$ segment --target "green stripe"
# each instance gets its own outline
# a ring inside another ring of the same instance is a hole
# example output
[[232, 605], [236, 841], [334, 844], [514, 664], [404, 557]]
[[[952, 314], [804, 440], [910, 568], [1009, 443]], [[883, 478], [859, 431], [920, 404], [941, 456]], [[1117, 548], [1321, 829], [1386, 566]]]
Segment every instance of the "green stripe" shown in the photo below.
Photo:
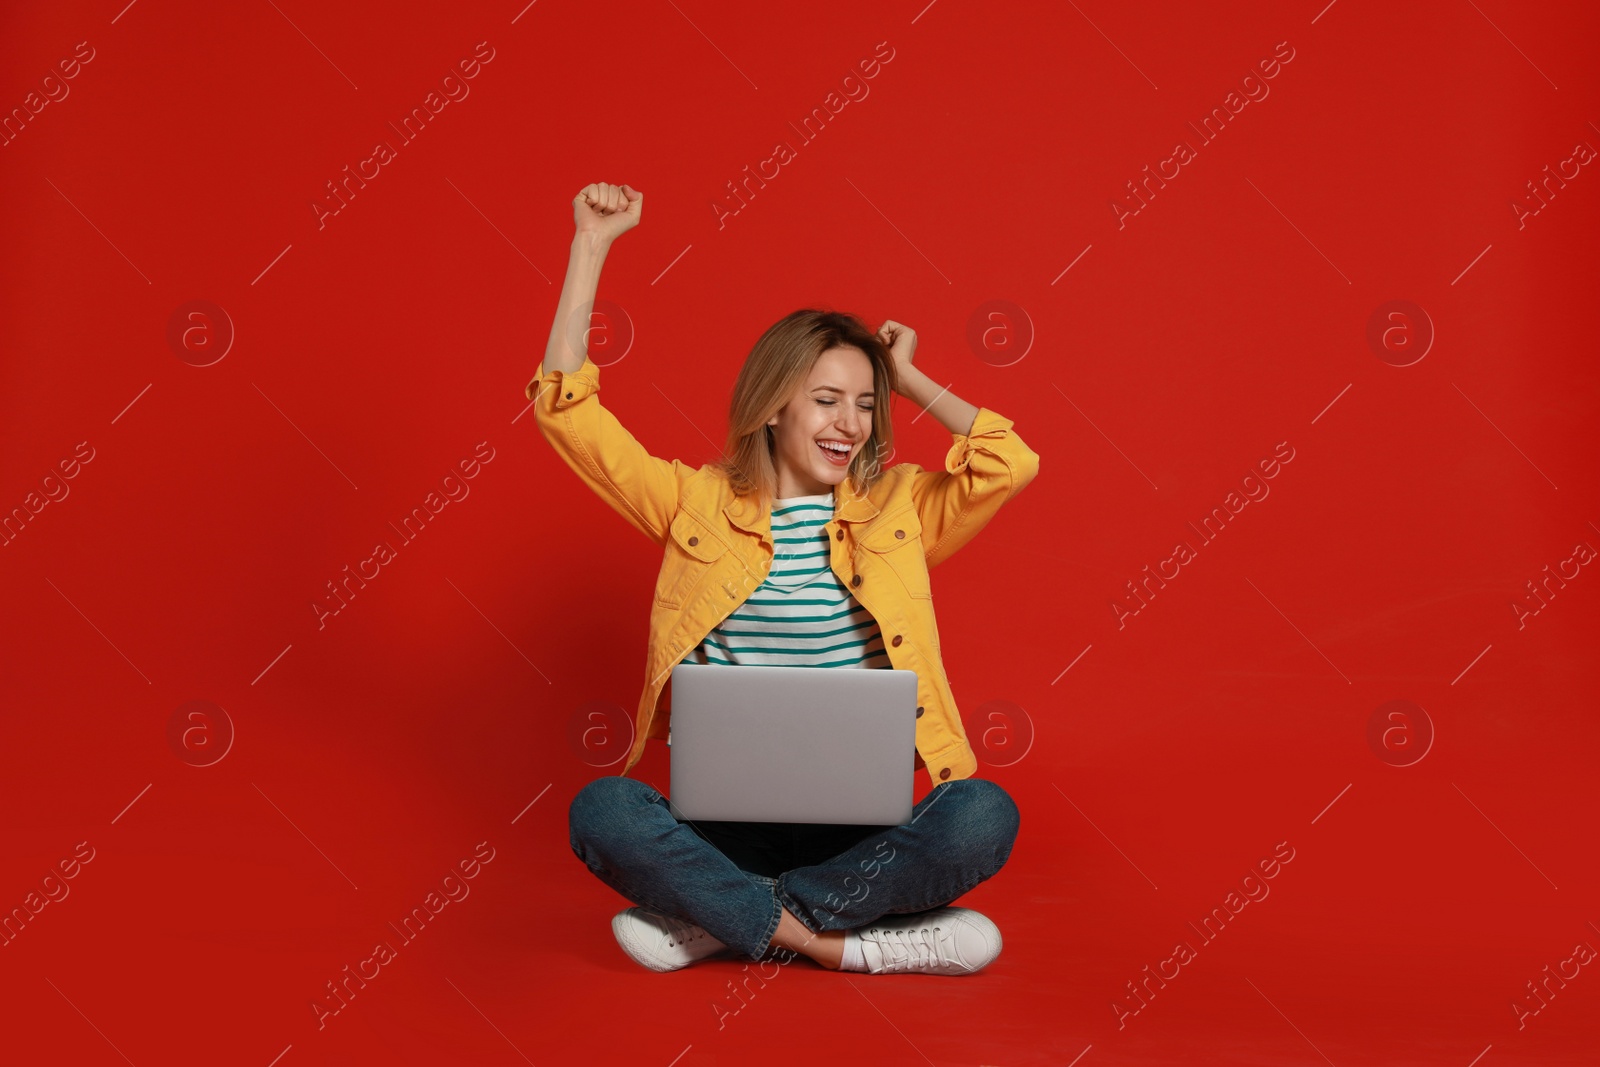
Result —
[[[855, 667], [862, 663], [871, 663], [881, 658], [887, 664], [891, 662], [881, 650], [871, 656], [841, 659], [823, 663], [805, 664], [801, 666], [824, 668], [842, 668]], [[709, 664], [724, 665], [740, 665], [729, 661], [716, 659], [708, 655], [707, 660]]]
[[882, 641], [880, 633], [871, 640], [865, 642], [855, 641], [820, 647], [807, 647], [788, 649], [775, 649], [750, 646], [733, 646], [719, 642], [723, 648], [732, 653], [759, 653], [767, 655], [808, 655], [834, 652], [844, 649], [852, 648], [863, 650], [872, 645], [874, 640]]
[[824, 631], [806, 631], [787, 634], [773, 632], [771, 628], [753, 631], [738, 631], [719, 627], [717, 632], [723, 636], [758, 637], [768, 637], [781, 638], [786, 636], [801, 640], [811, 640], [835, 636], [846, 633], [854, 633], [867, 628], [869, 624], [866, 620], [842, 628]]
[[[757, 613], [752, 615], [743, 614], [743, 604], [741, 609], [728, 616], [728, 621], [749, 622], [769, 622], [773, 621], [794, 622], [831, 622], [845, 616], [850, 616], [866, 609], [850, 607], [830, 615], [810, 616], [776, 616]], [[826, 606], [832, 606], [837, 602], [813, 601], [796, 601], [795, 604], [810, 604]], [[753, 603], [748, 600], [746, 604]]]

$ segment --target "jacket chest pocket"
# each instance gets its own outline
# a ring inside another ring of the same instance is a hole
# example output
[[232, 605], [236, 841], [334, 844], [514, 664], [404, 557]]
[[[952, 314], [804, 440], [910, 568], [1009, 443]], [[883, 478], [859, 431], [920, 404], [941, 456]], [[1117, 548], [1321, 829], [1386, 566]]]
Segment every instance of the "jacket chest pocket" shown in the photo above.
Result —
[[931, 599], [931, 587], [921, 540], [921, 527], [916, 513], [911, 509], [878, 519], [859, 539], [860, 558], [868, 572], [868, 576], [892, 574], [910, 597]]
[[687, 511], [680, 511], [671, 524], [655, 595], [655, 602], [663, 607], [677, 608], [689, 601], [704, 584], [728, 548], [723, 538], [708, 525]]

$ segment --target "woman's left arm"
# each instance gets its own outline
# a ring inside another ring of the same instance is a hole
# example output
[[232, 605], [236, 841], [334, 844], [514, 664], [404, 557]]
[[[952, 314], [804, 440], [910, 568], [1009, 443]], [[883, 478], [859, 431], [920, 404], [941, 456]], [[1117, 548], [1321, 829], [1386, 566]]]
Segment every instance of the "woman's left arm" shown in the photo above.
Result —
[[941, 470], [917, 470], [912, 480], [912, 495], [922, 529], [923, 548], [930, 568], [967, 543], [990, 521], [1002, 505], [1033, 480], [1038, 471], [1039, 458], [1012, 429], [1012, 421], [990, 409], [973, 406], [937, 384], [911, 364], [917, 338], [911, 329], [891, 320], [884, 323], [878, 334], [895, 359], [900, 393], [936, 417], [955, 438]]
[[953, 434], [964, 435], [969, 433], [980, 409], [949, 392], [948, 388], [939, 386], [922, 371], [907, 363], [896, 367], [900, 394], [905, 396], [919, 407], [931, 414]]

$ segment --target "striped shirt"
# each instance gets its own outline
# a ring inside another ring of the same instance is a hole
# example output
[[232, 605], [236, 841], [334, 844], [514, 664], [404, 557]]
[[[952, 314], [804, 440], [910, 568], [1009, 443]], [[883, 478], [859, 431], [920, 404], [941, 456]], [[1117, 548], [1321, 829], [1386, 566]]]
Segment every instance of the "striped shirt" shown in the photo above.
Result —
[[824, 525], [833, 518], [833, 493], [775, 499], [770, 517], [775, 556], [766, 579], [739, 608], [682, 659], [683, 663], [871, 668], [891, 668], [877, 622], [838, 579], [829, 566], [830, 546]]

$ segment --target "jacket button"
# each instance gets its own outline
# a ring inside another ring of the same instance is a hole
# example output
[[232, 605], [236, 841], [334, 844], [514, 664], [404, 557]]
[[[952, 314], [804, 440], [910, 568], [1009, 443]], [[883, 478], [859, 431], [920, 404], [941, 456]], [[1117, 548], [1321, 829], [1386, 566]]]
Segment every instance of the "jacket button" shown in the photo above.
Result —
[[687, 542], [690, 546], [694, 546], [698, 544], [698, 536], [691, 536]]
[[568, 391], [565, 395], [565, 399], [573, 399], [573, 393]]
[[842, 529], [836, 530], [836, 539], [842, 541], [844, 535]]
[[858, 574], [852, 577], [851, 583], [853, 587], [858, 587], [861, 583], [862, 579], [860, 575]]
[[891, 644], [896, 647], [901, 646], [903, 639], [902, 635], [895, 635]]
[[949, 768], [942, 768], [939, 774], [940, 780], [947, 780], [950, 776], [951, 772]]
[[923, 706], [918, 706], [916, 710], [916, 717], [921, 718], [925, 710]]
[[895, 532], [895, 537], [898, 539], [903, 539], [905, 535], [903, 529], [897, 529]]

